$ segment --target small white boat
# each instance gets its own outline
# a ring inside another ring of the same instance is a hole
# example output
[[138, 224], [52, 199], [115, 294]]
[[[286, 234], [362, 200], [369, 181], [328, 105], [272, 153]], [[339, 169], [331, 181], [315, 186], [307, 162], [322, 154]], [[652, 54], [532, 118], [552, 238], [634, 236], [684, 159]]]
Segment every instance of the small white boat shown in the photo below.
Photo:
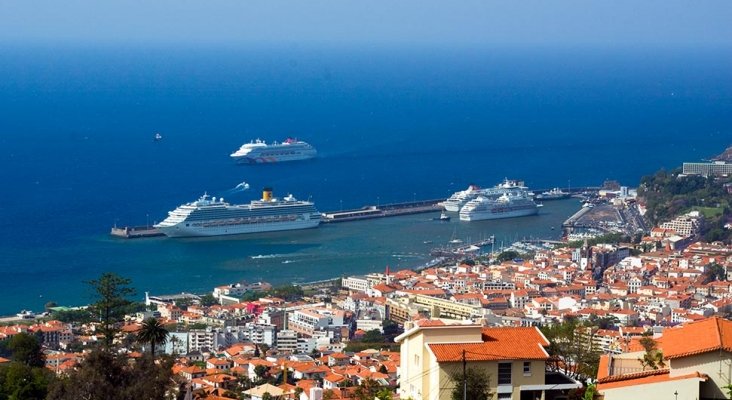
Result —
[[159, 133], [155, 133], [154, 138], [155, 141], [159, 141], [163, 139], [162, 135]]
[[450, 221], [451, 218], [445, 211], [441, 212], [440, 216], [438, 217], [433, 218], [433, 220], [444, 221]]

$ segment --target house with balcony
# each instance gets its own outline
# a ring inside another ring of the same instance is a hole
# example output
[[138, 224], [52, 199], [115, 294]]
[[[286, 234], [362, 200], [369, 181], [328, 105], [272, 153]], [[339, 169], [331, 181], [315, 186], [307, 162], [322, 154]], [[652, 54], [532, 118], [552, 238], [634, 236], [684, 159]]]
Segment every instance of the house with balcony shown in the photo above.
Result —
[[449, 400], [455, 384], [453, 376], [460, 371], [464, 361], [467, 368], [479, 368], [489, 376], [491, 399], [532, 400], [541, 399], [551, 400], [566, 395], [566, 391], [580, 387], [580, 383], [559, 374], [546, 372], [546, 362], [550, 357], [544, 348], [550, 344], [537, 327], [507, 327], [489, 328], [470, 322], [448, 324], [440, 320], [422, 320], [405, 324], [405, 332], [394, 339], [401, 345], [399, 395], [402, 399], [410, 398], [416, 400]]

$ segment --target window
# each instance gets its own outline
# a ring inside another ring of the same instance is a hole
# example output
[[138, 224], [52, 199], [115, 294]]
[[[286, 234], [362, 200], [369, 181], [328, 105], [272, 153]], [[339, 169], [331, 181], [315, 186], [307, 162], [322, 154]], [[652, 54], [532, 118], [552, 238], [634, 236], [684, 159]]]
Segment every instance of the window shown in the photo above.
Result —
[[414, 357], [414, 365], [417, 366], [419, 365], [420, 358], [419, 355], [415, 354]]
[[511, 371], [512, 363], [498, 363], [498, 385], [511, 385]]
[[527, 361], [523, 363], [523, 375], [526, 376], [531, 376], [531, 362]]

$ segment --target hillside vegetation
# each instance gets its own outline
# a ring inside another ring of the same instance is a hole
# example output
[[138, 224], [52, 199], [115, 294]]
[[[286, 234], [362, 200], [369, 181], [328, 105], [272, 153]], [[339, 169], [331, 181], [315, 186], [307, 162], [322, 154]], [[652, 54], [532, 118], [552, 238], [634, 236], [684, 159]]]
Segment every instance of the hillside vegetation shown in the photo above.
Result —
[[660, 170], [653, 175], [643, 177], [639, 189], [639, 196], [645, 201], [647, 209], [646, 217], [654, 225], [670, 220], [680, 215], [693, 210], [699, 210], [705, 218], [705, 223], [702, 233], [706, 241], [722, 240], [728, 242], [732, 235], [732, 231], [723, 229], [727, 219], [731, 215], [730, 204], [732, 197], [725, 189], [724, 184], [730, 182], [731, 178], [722, 178], [694, 176], [679, 176], [681, 169], [676, 169], [671, 171]]

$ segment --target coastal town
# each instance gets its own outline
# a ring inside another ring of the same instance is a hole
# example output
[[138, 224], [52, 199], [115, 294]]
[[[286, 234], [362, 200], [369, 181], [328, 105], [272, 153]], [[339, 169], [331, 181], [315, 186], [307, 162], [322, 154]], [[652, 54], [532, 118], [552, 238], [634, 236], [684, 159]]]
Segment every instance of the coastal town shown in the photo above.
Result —
[[[15, 363], [12, 350], [20, 337], [33, 337], [41, 344], [44, 369], [61, 379], [75, 375], [93, 349], [111, 348], [128, 363], [140, 362], [152, 353], [167, 367], [171, 383], [165, 395], [183, 399], [321, 400], [346, 399], [448, 399], [468, 381], [466, 366], [488, 378], [484, 391], [499, 399], [566, 399], [596, 393], [610, 400], [659, 390], [682, 399], [728, 398], [732, 369], [732, 275], [732, 247], [727, 236], [710, 241], [710, 207], [688, 209], [652, 225], [649, 190], [655, 181], [647, 180], [638, 191], [614, 186], [599, 191], [593, 203], [571, 218], [566, 242], [512, 247], [493, 252], [475, 252], [446, 257], [429, 266], [416, 269], [385, 270], [295, 286], [274, 287], [266, 282], [235, 282], [213, 287], [207, 294], [144, 294], [144, 300], [115, 320], [96, 317], [86, 308], [68, 308], [49, 303], [43, 316], [25, 312], [0, 327], [0, 343], [5, 343], [0, 365]], [[674, 180], [701, 179], [719, 187], [728, 207], [732, 190], [727, 163], [688, 163]], [[152, 323], [165, 333], [156, 341], [141, 341]], [[722, 229], [730, 230], [730, 221], [724, 220]], [[120, 288], [128, 282], [111, 280]]]

